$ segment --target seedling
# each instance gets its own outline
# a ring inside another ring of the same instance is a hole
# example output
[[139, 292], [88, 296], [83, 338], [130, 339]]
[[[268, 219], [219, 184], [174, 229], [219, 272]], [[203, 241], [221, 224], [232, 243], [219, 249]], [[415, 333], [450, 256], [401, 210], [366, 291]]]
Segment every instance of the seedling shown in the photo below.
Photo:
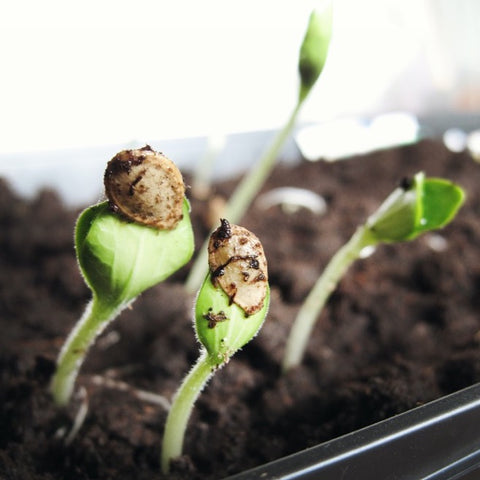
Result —
[[214, 373], [228, 362], [232, 355], [246, 344], [257, 334], [263, 323], [267, 313], [269, 302], [269, 291], [266, 260], [262, 246], [257, 237], [244, 228], [231, 224], [226, 220], [221, 220], [221, 226], [211, 234], [208, 247], [209, 271], [196, 298], [194, 326], [197, 338], [201, 344], [201, 352], [196, 364], [187, 376], [175, 396], [166, 423], [163, 440], [161, 464], [164, 474], [168, 473], [171, 460], [181, 455], [186, 427], [195, 402], [203, 388]]
[[76, 377], [88, 350], [96, 338], [107, 325], [111, 321], [142, 292], [165, 279], [189, 261], [193, 253], [193, 235], [189, 214], [189, 204], [185, 198], [183, 180], [176, 166], [169, 159], [147, 146], [141, 149], [121, 151], [108, 163], [104, 179], [108, 201], [89, 207], [80, 214], [75, 227], [75, 246], [78, 263], [85, 280], [92, 293], [92, 298], [83, 315], [67, 339], [60, 353], [50, 390], [57, 405], [66, 405], [71, 397]]
[[[239, 222], [272, 170], [276, 159], [282, 147], [294, 128], [297, 118], [303, 104], [319, 77], [325, 65], [331, 39], [332, 13], [332, 0], [324, 2], [323, 10], [313, 11], [310, 16], [306, 32], [300, 50], [298, 65], [300, 81], [297, 101], [286, 123], [274, 138], [272, 142], [254, 166], [243, 178], [225, 206], [224, 216], [234, 223]], [[195, 292], [199, 287], [205, 275], [207, 240], [193, 265], [186, 283], [186, 289], [191, 292]]]
[[327, 300], [341, 278], [353, 262], [360, 257], [364, 249], [374, 247], [382, 243], [395, 243], [414, 239], [423, 233], [443, 227], [451, 221], [464, 201], [465, 195], [461, 188], [448, 180], [437, 178], [425, 178], [424, 173], [417, 173], [412, 180], [406, 181], [389, 196], [375, 213], [367, 219], [366, 223], [358, 228], [349, 241], [334, 255], [306, 298], [298, 313], [288, 338], [283, 363], [283, 370], [286, 371], [300, 364], [315, 322]]

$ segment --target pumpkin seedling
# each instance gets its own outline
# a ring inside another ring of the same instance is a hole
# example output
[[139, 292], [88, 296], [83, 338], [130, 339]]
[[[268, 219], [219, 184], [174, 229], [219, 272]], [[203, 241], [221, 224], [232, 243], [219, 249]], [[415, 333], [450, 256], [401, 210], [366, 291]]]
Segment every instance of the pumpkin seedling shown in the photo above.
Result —
[[360, 257], [364, 249], [374, 247], [382, 243], [395, 243], [414, 239], [423, 233], [443, 227], [452, 220], [463, 203], [465, 196], [464, 191], [457, 185], [447, 180], [439, 178], [425, 178], [424, 173], [417, 173], [412, 180], [403, 181], [401, 186], [394, 190], [374, 214], [369, 217], [364, 225], [359, 227], [351, 238], [332, 258], [301, 306], [293, 325], [287, 341], [285, 355], [283, 361], [283, 370], [286, 371], [300, 364], [315, 322], [327, 300], [341, 278], [353, 262]]
[[194, 326], [197, 338], [201, 344], [201, 351], [197, 362], [181, 385], [175, 396], [166, 422], [163, 440], [161, 462], [163, 472], [168, 473], [171, 460], [181, 455], [186, 427], [195, 402], [203, 388], [215, 371], [227, 363], [233, 354], [247, 343], [257, 334], [263, 323], [267, 313], [270, 295], [268, 281], [267, 264], [262, 245], [256, 236], [244, 228], [236, 225], [232, 225], [226, 220], [221, 220], [221, 226], [214, 231], [209, 239], [208, 252], [209, 271], [197, 296], [194, 314]]
[[[297, 118], [303, 104], [319, 77], [325, 65], [330, 44], [332, 25], [332, 1], [328, 0], [323, 3], [323, 9], [315, 10], [311, 13], [306, 32], [300, 50], [298, 64], [300, 81], [297, 101], [286, 123], [273, 139], [271, 143], [253, 167], [242, 179], [225, 206], [223, 215], [233, 223], [239, 222], [272, 170], [279, 153], [294, 128]], [[199, 287], [205, 275], [207, 240], [194, 263], [186, 282], [186, 289], [191, 292], [195, 292]]]
[[51, 385], [51, 391], [55, 402], [59, 405], [67, 405], [72, 393], [76, 377], [89, 348], [108, 323], [112, 320], [142, 292], [165, 279], [189, 261], [193, 253], [193, 235], [189, 214], [189, 205], [184, 195], [184, 186], [181, 174], [173, 162], [147, 146], [137, 150], [126, 150], [119, 153], [108, 163], [104, 177], [105, 189], [108, 200], [88, 208], [81, 213], [77, 221], [75, 231], [75, 247], [79, 267], [92, 294], [92, 299], [61, 350]]

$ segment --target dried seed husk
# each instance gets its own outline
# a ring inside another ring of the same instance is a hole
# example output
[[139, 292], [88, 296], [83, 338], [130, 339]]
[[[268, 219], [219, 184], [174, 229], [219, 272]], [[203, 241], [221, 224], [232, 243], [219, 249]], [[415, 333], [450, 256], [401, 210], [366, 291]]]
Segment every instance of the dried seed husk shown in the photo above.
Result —
[[220, 286], [230, 299], [230, 301], [236, 304], [244, 311], [247, 316], [254, 314], [262, 309], [266, 295], [268, 283], [267, 263], [263, 248], [258, 238], [245, 228], [235, 225], [230, 225], [227, 220], [221, 219], [221, 226], [214, 231], [210, 238], [208, 249], [209, 259], [209, 265], [212, 281], [216, 286]]
[[107, 165], [104, 177], [105, 192], [112, 209], [134, 222], [160, 229], [170, 230], [174, 228], [182, 218], [182, 211], [185, 188], [181, 173], [173, 162], [161, 153], [154, 151], [148, 145], [140, 149], [128, 150], [121, 151], [111, 159]]

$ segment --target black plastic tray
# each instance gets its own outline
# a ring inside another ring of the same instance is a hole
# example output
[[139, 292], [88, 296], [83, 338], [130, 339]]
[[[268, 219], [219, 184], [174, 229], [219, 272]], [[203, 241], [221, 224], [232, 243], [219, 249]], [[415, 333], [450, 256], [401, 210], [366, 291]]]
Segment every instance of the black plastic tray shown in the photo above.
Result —
[[330, 480], [405, 480], [409, 479], [442, 480], [469, 480], [480, 479], [480, 383], [399, 415], [330, 441], [228, 478], [228, 480], [271, 480], [275, 479]]

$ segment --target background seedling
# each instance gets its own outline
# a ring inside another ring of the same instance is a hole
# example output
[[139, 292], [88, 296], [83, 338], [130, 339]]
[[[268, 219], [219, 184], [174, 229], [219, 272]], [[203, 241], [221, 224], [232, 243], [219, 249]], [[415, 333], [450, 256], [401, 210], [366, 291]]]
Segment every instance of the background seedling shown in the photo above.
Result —
[[424, 173], [418, 173], [412, 180], [406, 181], [390, 195], [375, 213], [367, 219], [366, 223], [358, 228], [351, 238], [332, 258], [301, 306], [294, 323], [287, 341], [283, 365], [284, 372], [300, 364], [313, 327], [326, 301], [350, 265], [359, 257], [364, 249], [383, 243], [392, 243], [415, 239], [422, 233], [443, 227], [451, 221], [462, 204], [465, 196], [464, 191], [458, 186], [447, 180], [436, 178], [425, 178]]
[[211, 189], [212, 175], [214, 171], [214, 164], [219, 154], [224, 148], [226, 141], [226, 137], [223, 135], [212, 135], [208, 137], [205, 152], [198, 162], [194, 174], [191, 189], [192, 196], [201, 200], [205, 200], [211, 195]]
[[52, 379], [51, 390], [55, 402], [59, 405], [67, 404], [71, 396], [77, 374], [89, 348], [108, 323], [112, 320], [143, 291], [162, 281], [189, 261], [193, 252], [193, 234], [189, 216], [189, 205], [184, 196], [184, 188], [180, 173], [173, 163], [165, 157], [146, 147], [140, 150], [129, 150], [121, 152], [109, 162], [105, 175], [105, 188], [110, 200], [88, 208], [79, 216], [75, 230], [75, 244], [78, 263], [85, 280], [92, 293], [92, 299], [81, 318], [67, 339], [58, 358], [56, 371]]
[[209, 272], [205, 279], [196, 299], [194, 328], [198, 339], [202, 346], [199, 359], [182, 384], [175, 396], [167, 420], [163, 438], [161, 463], [163, 472], [168, 473], [171, 460], [181, 455], [186, 427], [197, 397], [215, 371], [227, 363], [232, 355], [246, 344], [257, 334], [263, 323], [267, 313], [269, 302], [269, 291], [266, 259], [261, 245], [257, 237], [244, 228], [231, 224], [223, 219], [221, 226], [214, 231], [209, 240], [208, 250], [209, 260]]
[[[300, 82], [297, 102], [286, 123], [276, 136], [255, 165], [243, 178], [227, 203], [225, 207], [223, 215], [234, 223], [239, 222], [270, 173], [280, 150], [291, 133], [299, 113], [304, 102], [324, 68], [330, 43], [332, 24], [332, 1], [326, 1], [322, 10], [313, 11], [310, 16], [308, 26], [300, 50], [298, 66], [300, 77]], [[199, 287], [205, 275], [206, 255], [206, 242], [193, 265], [186, 283], [186, 289], [191, 292], [195, 292]]]

